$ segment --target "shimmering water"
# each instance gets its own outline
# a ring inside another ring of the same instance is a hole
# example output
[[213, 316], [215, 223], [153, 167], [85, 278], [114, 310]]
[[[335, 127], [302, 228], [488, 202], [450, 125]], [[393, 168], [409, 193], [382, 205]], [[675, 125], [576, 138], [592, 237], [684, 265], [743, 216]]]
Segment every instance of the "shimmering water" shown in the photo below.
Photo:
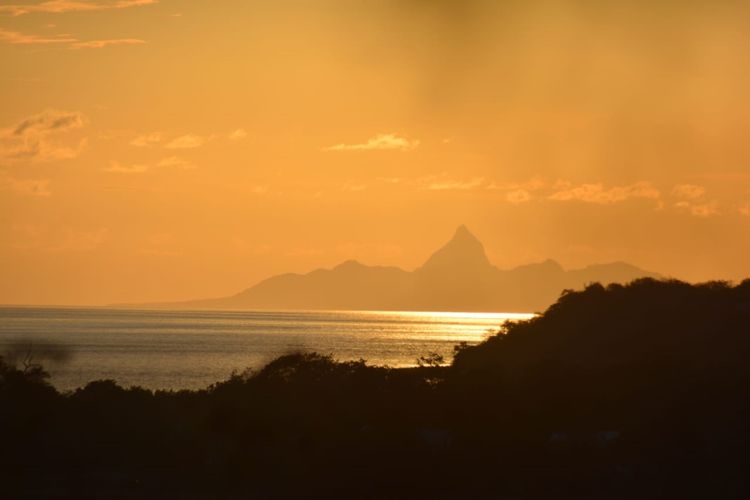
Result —
[[71, 354], [65, 362], [45, 361], [45, 367], [52, 373], [52, 383], [61, 390], [73, 389], [93, 380], [111, 378], [125, 386], [136, 385], [156, 389], [202, 388], [228, 377], [232, 371], [259, 367], [281, 354], [300, 350], [331, 354], [339, 360], [364, 359], [369, 363], [397, 367], [413, 365], [419, 356], [436, 352], [450, 359], [454, 346], [460, 342], [478, 343], [507, 320], [521, 320], [533, 315], [493, 313], [441, 313], [350, 311], [287, 311], [283, 312], [233, 311], [169, 311], [71, 308], [29, 308], [1, 307], [0, 312], [0, 355], [15, 346], [29, 344], [40, 353], [51, 344]]

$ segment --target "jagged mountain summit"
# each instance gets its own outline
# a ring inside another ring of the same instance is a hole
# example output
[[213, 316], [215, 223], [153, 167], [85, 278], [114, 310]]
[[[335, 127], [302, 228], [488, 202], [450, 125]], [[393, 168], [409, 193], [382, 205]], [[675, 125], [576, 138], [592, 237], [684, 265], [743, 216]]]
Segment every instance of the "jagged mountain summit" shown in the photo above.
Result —
[[430, 256], [427, 261], [415, 272], [422, 273], [445, 273], [476, 274], [488, 272], [496, 269], [489, 261], [486, 255], [483, 244], [471, 233], [465, 225], [460, 225], [451, 240]]
[[368, 266], [353, 260], [346, 261], [331, 269], [318, 269], [306, 274], [289, 273], [271, 277], [233, 296], [214, 299], [148, 305], [154, 307], [205, 309], [298, 309], [362, 310], [484, 311], [514, 312], [533, 312], [542, 310], [554, 302], [563, 289], [577, 289], [588, 283], [628, 282], [640, 277], [656, 277], [656, 275], [622, 262], [594, 265], [581, 269], [566, 271], [554, 260], [521, 266], [510, 270], [500, 270], [491, 264], [486, 255], [483, 244], [462, 224], [450, 240], [427, 259], [423, 265], [411, 272], [394, 267]]

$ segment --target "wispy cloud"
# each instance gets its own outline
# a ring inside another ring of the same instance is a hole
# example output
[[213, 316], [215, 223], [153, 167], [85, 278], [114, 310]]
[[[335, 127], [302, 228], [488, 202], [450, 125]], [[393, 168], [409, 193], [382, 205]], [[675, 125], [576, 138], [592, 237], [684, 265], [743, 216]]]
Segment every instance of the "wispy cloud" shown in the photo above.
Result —
[[170, 167], [189, 168], [193, 168], [193, 165], [189, 162], [183, 159], [176, 156], [172, 156], [161, 159], [156, 165], [158, 167]]
[[720, 214], [718, 201], [715, 201], [695, 204], [683, 201], [675, 204], [676, 208], [687, 211], [690, 214], [697, 217], [706, 218]]
[[141, 45], [147, 43], [146, 41], [134, 38], [106, 39], [83, 41], [76, 38], [69, 34], [49, 35], [42, 35], [26, 34], [19, 32], [0, 29], [0, 41], [14, 45], [62, 45], [69, 49], [100, 49], [108, 46], [121, 45]]
[[154, 132], [149, 134], [140, 135], [134, 138], [130, 143], [132, 145], [138, 147], [143, 147], [152, 145], [156, 144], [160, 142], [164, 139], [162, 133], [158, 132]]
[[78, 12], [119, 9], [149, 5], [158, 3], [158, 0], [117, 0], [109, 1], [77, 0], [49, 0], [31, 4], [22, 4], [0, 5], [0, 13], [8, 14], [12, 16], [18, 16], [35, 13], [55, 13]]
[[750, 204], [747, 200], [737, 201], [730, 205], [728, 200], [716, 200], [706, 199], [706, 188], [696, 184], [658, 185], [649, 181], [643, 181], [622, 185], [606, 185], [602, 183], [574, 183], [570, 181], [562, 180], [552, 183], [542, 178], [534, 177], [526, 181], [507, 182], [481, 177], [454, 177], [446, 172], [436, 174], [412, 178], [404, 177], [385, 177], [377, 178], [376, 188], [431, 191], [437, 196], [454, 191], [464, 191], [476, 195], [485, 194], [498, 201], [514, 205], [547, 203], [576, 202], [595, 206], [616, 204], [634, 200], [646, 200], [654, 211], [665, 211], [702, 218], [708, 218], [733, 213], [750, 217]]
[[165, 145], [165, 148], [170, 149], [189, 149], [201, 147], [213, 138], [213, 136], [204, 137], [192, 134], [186, 134], [172, 140]]
[[392, 134], [379, 134], [363, 143], [353, 144], [348, 144], [342, 143], [322, 148], [325, 151], [361, 151], [384, 150], [393, 150], [408, 151], [416, 148], [420, 145], [420, 140], [412, 140]]
[[485, 179], [481, 177], [477, 177], [466, 180], [442, 180], [426, 178], [423, 188], [425, 189], [437, 191], [456, 190], [473, 190], [482, 187], [485, 183]]
[[72, 130], [84, 127], [86, 119], [81, 112], [50, 109], [24, 119], [12, 126], [0, 130], [0, 156], [13, 160], [21, 160], [44, 161], [76, 158], [88, 144], [86, 139], [80, 139], [76, 145], [64, 144], [60, 143], [58, 137]]
[[[502, 181], [478, 176], [472, 177], [454, 177], [446, 172], [414, 178], [401, 177], [377, 178], [381, 185], [438, 192], [465, 191], [477, 194], [484, 193], [496, 200], [515, 205], [519, 205], [534, 202], [578, 202], [602, 205], [618, 203], [633, 199], [652, 200], [655, 204], [655, 208], [664, 207], [661, 190], [649, 181], [642, 181], [626, 185], [605, 186], [601, 183], [587, 183], [577, 184], [560, 180], [553, 184], [540, 177], [533, 177], [525, 181]], [[696, 213], [711, 210], [711, 206], [696, 209]]]
[[120, 45], [141, 45], [147, 43], [144, 40], [132, 38], [126, 38], [122, 39], [108, 39], [76, 42], [71, 44], [70, 47], [74, 49], [80, 49], [91, 48], [95, 49], [102, 48], [109, 46]]
[[369, 187], [365, 184], [360, 182], [351, 181], [347, 181], [341, 186], [340, 190], [346, 192], [360, 192], [365, 190]]
[[681, 212], [702, 218], [712, 217], [720, 214], [720, 207], [717, 200], [708, 201], [705, 199], [706, 189], [704, 186], [692, 184], [678, 184], [672, 188], [672, 195], [679, 200], [674, 204], [674, 208]]
[[116, 161], [111, 161], [109, 166], [101, 169], [106, 172], [125, 174], [141, 174], [153, 170], [153, 168], [178, 168], [187, 169], [194, 168], [194, 165], [187, 161], [176, 156], [172, 156], [161, 159], [153, 165], [144, 163], [129, 165], [123, 165]]
[[236, 141], [241, 140], [247, 137], [247, 133], [244, 129], [240, 128], [233, 131], [228, 135], [228, 138], [233, 141]]
[[[213, 135], [203, 136], [195, 134], [187, 134], [169, 139], [163, 132], [150, 132], [152, 133], [142, 134], [137, 136], [130, 141], [130, 144], [137, 147], [142, 147], [155, 146], [162, 143], [165, 149], [192, 149], [204, 146], [211, 141], [216, 139], [217, 135]], [[247, 135], [243, 129], [237, 129], [226, 136], [231, 140], [240, 140]]]
[[704, 196], [706, 192], [705, 187], [697, 185], [691, 184], [680, 184], [673, 187], [672, 194], [675, 196], [682, 199], [695, 200], [700, 198]]
[[377, 178], [383, 184], [394, 186], [410, 187], [422, 190], [439, 191], [452, 191], [499, 192], [504, 195], [505, 201], [515, 204], [524, 203], [533, 200], [532, 193], [539, 191], [547, 187], [547, 182], [537, 177], [524, 182], [500, 182], [480, 176], [470, 177], [454, 177], [446, 172], [409, 179], [404, 177]]
[[661, 192], [648, 182], [639, 182], [629, 185], [605, 188], [602, 183], [583, 184], [576, 186], [572, 186], [566, 182], [562, 182], [557, 184], [557, 190], [547, 198], [554, 201], [576, 201], [588, 203], [603, 204], [609, 204], [621, 202], [635, 198], [656, 200], [661, 197]]
[[127, 174], [138, 174], [143, 173], [149, 170], [149, 166], [144, 164], [135, 164], [127, 166], [123, 165], [116, 161], [111, 161], [110, 166], [102, 169], [103, 171], [107, 172]]
[[494, 190], [509, 191], [522, 190], [530, 193], [544, 189], [548, 187], [548, 182], [541, 177], [535, 176], [525, 181], [517, 182], [502, 182], [492, 181], [487, 185], [487, 189]]
[[30, 34], [24, 34], [19, 32], [6, 30], [0, 28], [0, 41], [11, 44], [18, 45], [36, 45], [40, 44], [44, 45], [55, 44], [69, 44], [79, 42], [76, 38], [66, 34], [47, 36], [42, 36]]
[[512, 204], [520, 204], [528, 202], [532, 199], [531, 193], [525, 189], [516, 189], [506, 193], [505, 200]]

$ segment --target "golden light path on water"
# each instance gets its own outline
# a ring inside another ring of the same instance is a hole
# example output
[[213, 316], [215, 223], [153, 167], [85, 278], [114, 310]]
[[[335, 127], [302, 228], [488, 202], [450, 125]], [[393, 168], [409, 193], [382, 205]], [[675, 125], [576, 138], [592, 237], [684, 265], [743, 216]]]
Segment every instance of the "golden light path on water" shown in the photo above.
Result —
[[12, 345], [23, 343], [39, 346], [55, 346], [70, 353], [66, 363], [48, 363], [53, 384], [62, 389], [73, 389], [96, 379], [111, 378], [126, 386], [135, 385], [157, 389], [201, 388], [225, 379], [234, 371], [257, 370], [278, 356], [295, 352], [318, 352], [342, 361], [364, 359], [371, 365], [398, 367], [414, 366], [421, 356], [437, 353], [450, 363], [456, 344], [477, 344], [498, 331], [503, 323], [531, 318], [533, 314], [510, 313], [453, 312], [343, 311], [252, 311], [138, 310], [91, 308], [24, 308], [0, 307], [0, 352]]
[[[403, 334], [414, 340], [434, 340], [475, 343], [484, 340], [489, 335], [496, 333], [505, 322], [523, 321], [535, 317], [532, 313], [463, 312], [431, 311], [360, 311], [356, 313], [365, 316], [370, 315], [387, 320], [398, 318], [406, 324], [413, 324], [412, 328]], [[348, 311], [337, 311], [342, 314]]]

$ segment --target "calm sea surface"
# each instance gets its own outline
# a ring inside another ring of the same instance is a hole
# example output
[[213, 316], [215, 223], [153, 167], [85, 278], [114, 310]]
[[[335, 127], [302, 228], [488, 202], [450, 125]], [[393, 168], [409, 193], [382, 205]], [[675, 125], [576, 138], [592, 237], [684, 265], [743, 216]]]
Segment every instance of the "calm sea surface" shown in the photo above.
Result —
[[232, 371], [260, 367], [277, 356], [293, 351], [314, 351], [332, 355], [339, 360], [365, 359], [369, 363], [397, 367], [414, 365], [416, 358], [431, 352], [443, 354], [449, 361], [454, 346], [460, 342], [478, 343], [507, 320], [513, 321], [532, 317], [526, 314], [322, 311], [278, 312], [234, 311], [160, 311], [108, 309], [0, 307], [0, 355], [8, 355], [31, 346], [32, 351], [42, 354], [50, 349], [67, 354], [62, 361], [44, 360], [44, 365], [52, 373], [52, 383], [62, 391], [79, 387], [94, 379], [111, 378], [125, 386], [136, 385], [154, 389], [202, 388], [228, 377]]

